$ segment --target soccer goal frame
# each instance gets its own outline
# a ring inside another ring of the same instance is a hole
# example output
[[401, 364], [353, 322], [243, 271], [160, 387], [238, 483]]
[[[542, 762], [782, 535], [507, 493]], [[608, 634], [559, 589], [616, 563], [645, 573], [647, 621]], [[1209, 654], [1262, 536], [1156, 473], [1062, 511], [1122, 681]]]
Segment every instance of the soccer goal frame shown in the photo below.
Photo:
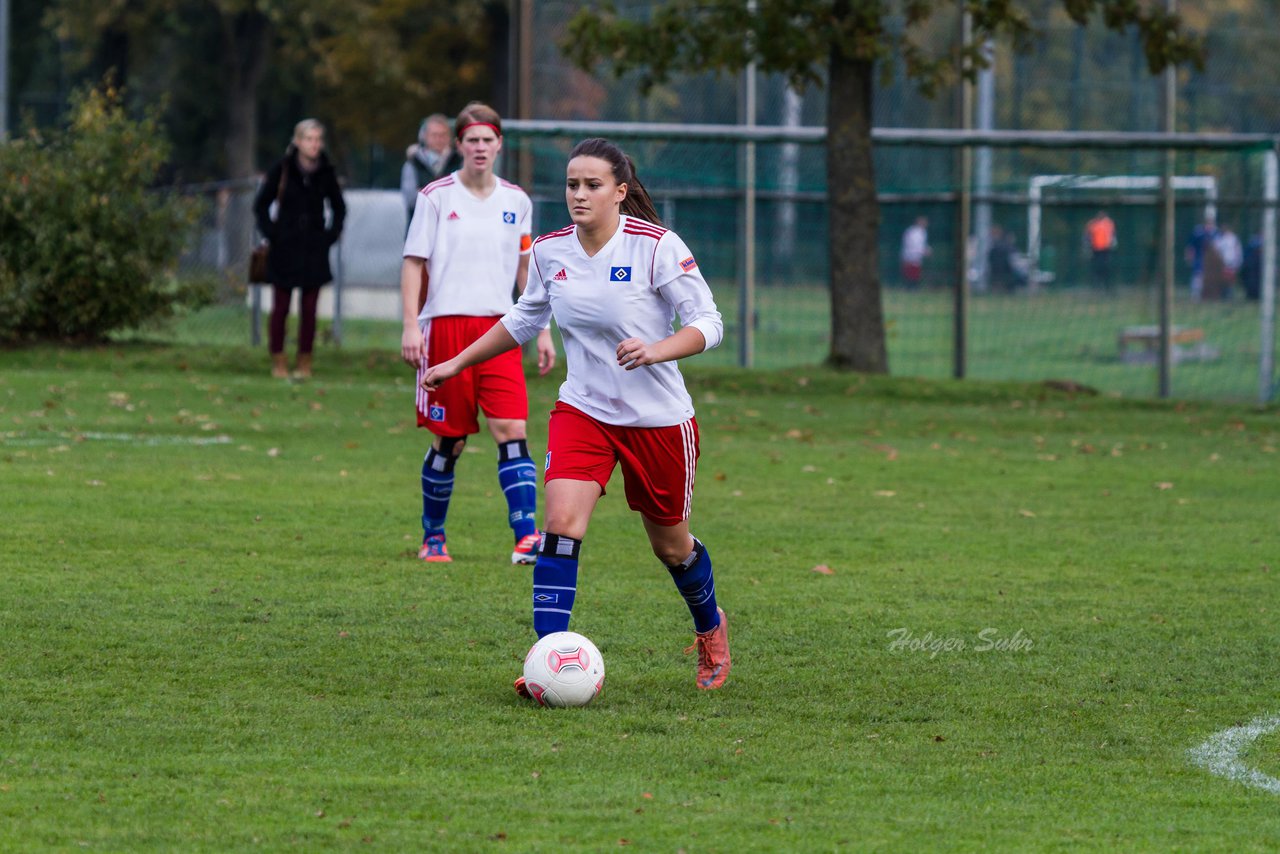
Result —
[[[1027, 255], [1033, 282], [1040, 274], [1040, 261], [1042, 245], [1042, 209], [1045, 189], [1091, 191], [1159, 191], [1162, 180], [1160, 176], [1144, 175], [1117, 175], [1111, 176], [1056, 174], [1032, 175], [1028, 183], [1027, 239], [1028, 243]], [[1174, 193], [1190, 191], [1203, 193], [1205, 199], [1204, 214], [1206, 219], [1216, 219], [1218, 189], [1217, 178], [1209, 175], [1173, 176], [1171, 182]]]

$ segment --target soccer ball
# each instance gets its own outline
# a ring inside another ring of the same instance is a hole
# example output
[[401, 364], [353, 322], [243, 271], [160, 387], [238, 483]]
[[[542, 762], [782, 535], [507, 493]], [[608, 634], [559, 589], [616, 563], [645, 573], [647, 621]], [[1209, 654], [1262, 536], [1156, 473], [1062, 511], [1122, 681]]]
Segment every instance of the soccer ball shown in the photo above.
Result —
[[540, 705], [554, 707], [584, 706], [602, 691], [605, 674], [603, 659], [597, 647], [583, 635], [567, 631], [547, 634], [533, 645], [526, 656], [523, 668], [525, 683], [530, 694]]

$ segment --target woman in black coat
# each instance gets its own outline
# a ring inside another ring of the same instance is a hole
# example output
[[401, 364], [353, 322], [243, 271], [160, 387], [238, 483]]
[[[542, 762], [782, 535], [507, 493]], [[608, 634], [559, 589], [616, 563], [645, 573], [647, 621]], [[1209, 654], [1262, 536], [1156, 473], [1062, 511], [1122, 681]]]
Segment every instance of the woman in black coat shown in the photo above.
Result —
[[[269, 327], [269, 345], [273, 376], [286, 379], [289, 375], [284, 349], [285, 330], [293, 289], [300, 288], [300, 317], [297, 366], [299, 377], [310, 378], [316, 325], [316, 311], [321, 286], [333, 280], [329, 262], [329, 247], [339, 239], [345, 215], [345, 206], [335, 171], [324, 152], [324, 126], [312, 118], [296, 125], [293, 140], [283, 159], [270, 168], [257, 194], [254, 207], [258, 228], [269, 242], [268, 271], [273, 287], [273, 301]], [[279, 198], [275, 218], [271, 219], [271, 206]], [[326, 222], [325, 201], [329, 203], [330, 215]]]

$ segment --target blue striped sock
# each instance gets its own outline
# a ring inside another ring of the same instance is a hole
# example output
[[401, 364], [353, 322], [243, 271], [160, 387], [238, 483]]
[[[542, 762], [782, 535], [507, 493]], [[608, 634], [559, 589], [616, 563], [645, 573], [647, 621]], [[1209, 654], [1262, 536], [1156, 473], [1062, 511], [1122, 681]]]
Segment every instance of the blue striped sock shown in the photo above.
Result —
[[454, 465], [457, 458], [439, 453], [434, 448], [429, 450], [424, 459], [421, 476], [423, 507], [422, 524], [425, 538], [443, 532], [454, 483]]
[[694, 551], [680, 564], [667, 567], [677, 587], [687, 603], [695, 624], [695, 631], [702, 633], [713, 629], [719, 624], [711, 559], [704, 545], [694, 537]]
[[544, 538], [541, 551], [533, 570], [533, 618], [534, 628], [539, 638], [551, 633], [568, 630], [575, 594], [581, 541], [548, 533]]
[[500, 443], [498, 450], [498, 477], [509, 507], [509, 523], [517, 542], [524, 537], [536, 532], [536, 497], [537, 469], [529, 454], [526, 439]]

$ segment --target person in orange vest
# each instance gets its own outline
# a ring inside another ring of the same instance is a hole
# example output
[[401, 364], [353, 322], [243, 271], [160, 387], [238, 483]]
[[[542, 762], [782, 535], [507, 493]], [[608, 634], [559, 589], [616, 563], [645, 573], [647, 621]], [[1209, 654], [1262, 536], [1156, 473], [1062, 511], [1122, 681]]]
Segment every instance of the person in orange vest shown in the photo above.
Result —
[[1104, 210], [1099, 210], [1097, 214], [1085, 224], [1085, 239], [1086, 245], [1091, 254], [1091, 268], [1094, 285], [1110, 292], [1112, 286], [1111, 271], [1111, 259], [1113, 251], [1117, 245], [1115, 223]]

